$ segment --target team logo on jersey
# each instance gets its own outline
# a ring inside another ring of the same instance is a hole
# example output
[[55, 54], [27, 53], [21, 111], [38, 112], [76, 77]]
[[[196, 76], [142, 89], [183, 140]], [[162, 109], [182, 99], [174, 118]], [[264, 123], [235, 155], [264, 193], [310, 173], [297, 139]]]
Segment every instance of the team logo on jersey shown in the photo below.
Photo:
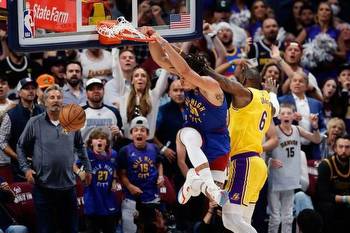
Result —
[[197, 100], [186, 97], [185, 102], [185, 103], [189, 110], [189, 114], [187, 120], [188, 120], [195, 123], [201, 123], [202, 121], [201, 117], [200, 116], [201, 113], [206, 110], [205, 106], [200, 102]]

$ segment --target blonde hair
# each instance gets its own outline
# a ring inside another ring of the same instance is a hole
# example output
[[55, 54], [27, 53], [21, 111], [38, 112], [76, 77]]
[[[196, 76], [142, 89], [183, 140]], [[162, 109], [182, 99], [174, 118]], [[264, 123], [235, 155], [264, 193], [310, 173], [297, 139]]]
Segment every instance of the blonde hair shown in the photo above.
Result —
[[[148, 73], [144, 68], [140, 67], [135, 67], [134, 72], [133, 70], [132, 80], [134, 74], [136, 70], [140, 69], [144, 70], [147, 76], [147, 80], [146, 87], [141, 97], [139, 104], [140, 111], [141, 115], [146, 117], [151, 111], [152, 109], [152, 104], [149, 92], [151, 86], [151, 82], [150, 77]], [[135, 108], [137, 104], [137, 100], [136, 91], [133, 84], [131, 84], [132, 87], [128, 98], [127, 105], [127, 121], [130, 122], [135, 116], [134, 114]]]
[[337, 125], [341, 126], [342, 130], [341, 136], [342, 135], [344, 135], [346, 127], [344, 121], [341, 119], [337, 117], [333, 117], [335, 118], [332, 118], [328, 121], [327, 126], [327, 131], [328, 131], [333, 127], [336, 125]]

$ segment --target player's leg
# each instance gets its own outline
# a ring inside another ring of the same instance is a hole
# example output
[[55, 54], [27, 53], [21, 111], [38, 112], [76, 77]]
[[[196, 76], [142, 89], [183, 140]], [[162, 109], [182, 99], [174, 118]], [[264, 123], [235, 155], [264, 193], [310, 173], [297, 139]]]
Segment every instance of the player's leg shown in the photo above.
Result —
[[281, 208], [280, 193], [279, 191], [273, 191], [269, 190], [268, 195], [268, 203], [270, 211], [270, 215], [269, 219], [268, 230], [269, 233], [278, 233], [280, 222], [281, 224], [281, 211], [280, 213]]
[[245, 209], [244, 207], [243, 219], [249, 224], [251, 224], [252, 218], [254, 212], [255, 206], [257, 204], [249, 204], [248, 207], [247, 205]]
[[[207, 158], [203, 152], [201, 148], [203, 142], [201, 136], [198, 131], [192, 128], [187, 127], [180, 130], [178, 134], [177, 140], [183, 144], [186, 149], [189, 158], [194, 168], [196, 173], [205, 185], [201, 184], [195, 177], [192, 170], [186, 175], [185, 188], [190, 184], [192, 184], [192, 180], [197, 180], [196, 184], [193, 186], [201, 188], [201, 191], [210, 198], [215, 200], [219, 205], [223, 205], [223, 204], [227, 199], [227, 195], [215, 184], [212, 176]], [[183, 187], [182, 191], [186, 191]]]
[[256, 233], [257, 231], [249, 224], [245, 221], [243, 217], [244, 213], [246, 207], [238, 204], [235, 204], [228, 202], [223, 206], [222, 211], [222, 218], [224, 227], [236, 233]]

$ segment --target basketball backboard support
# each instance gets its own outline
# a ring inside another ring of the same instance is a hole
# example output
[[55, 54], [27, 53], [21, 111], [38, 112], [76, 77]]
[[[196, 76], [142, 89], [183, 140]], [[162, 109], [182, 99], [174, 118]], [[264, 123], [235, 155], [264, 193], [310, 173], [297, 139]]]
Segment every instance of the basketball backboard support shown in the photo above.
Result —
[[[26, 52], [30, 52], [50, 50], [58, 50], [76, 48], [101, 47], [107, 47], [101, 45], [98, 40], [98, 35], [96, 31], [96, 25], [100, 20], [113, 19], [121, 15], [131, 22], [133, 26], [137, 28], [145, 25], [152, 26], [163, 36], [171, 42], [178, 41], [184, 41], [200, 37], [202, 33], [202, 20], [200, 0], [185, 0], [185, 5], [180, 5], [181, 0], [145, 0], [149, 4], [146, 6], [145, 20], [139, 19], [144, 0], [8, 0], [7, 4], [8, 12], [8, 25], [9, 47], [15, 51]], [[153, 6], [154, 10], [160, 3], [163, 12], [162, 17], [163, 23], [159, 23], [150, 11]], [[122, 45], [135, 44], [135, 42], [127, 41], [123, 41]], [[117, 6], [111, 8], [110, 2], [117, 2]]]

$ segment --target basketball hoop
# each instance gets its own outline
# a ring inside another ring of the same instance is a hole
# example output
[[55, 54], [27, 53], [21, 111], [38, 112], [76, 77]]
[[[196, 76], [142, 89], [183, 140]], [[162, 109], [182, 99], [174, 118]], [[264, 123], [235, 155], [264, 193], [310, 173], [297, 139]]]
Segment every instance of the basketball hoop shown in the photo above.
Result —
[[97, 31], [99, 35], [99, 40], [101, 44], [109, 45], [114, 44], [120, 44], [122, 40], [127, 40], [141, 42], [150, 42], [156, 40], [153, 38], [151, 38], [143, 34], [133, 27], [134, 26], [123, 17], [122, 16], [117, 18], [117, 20], [104, 20], [99, 22], [96, 28]]

